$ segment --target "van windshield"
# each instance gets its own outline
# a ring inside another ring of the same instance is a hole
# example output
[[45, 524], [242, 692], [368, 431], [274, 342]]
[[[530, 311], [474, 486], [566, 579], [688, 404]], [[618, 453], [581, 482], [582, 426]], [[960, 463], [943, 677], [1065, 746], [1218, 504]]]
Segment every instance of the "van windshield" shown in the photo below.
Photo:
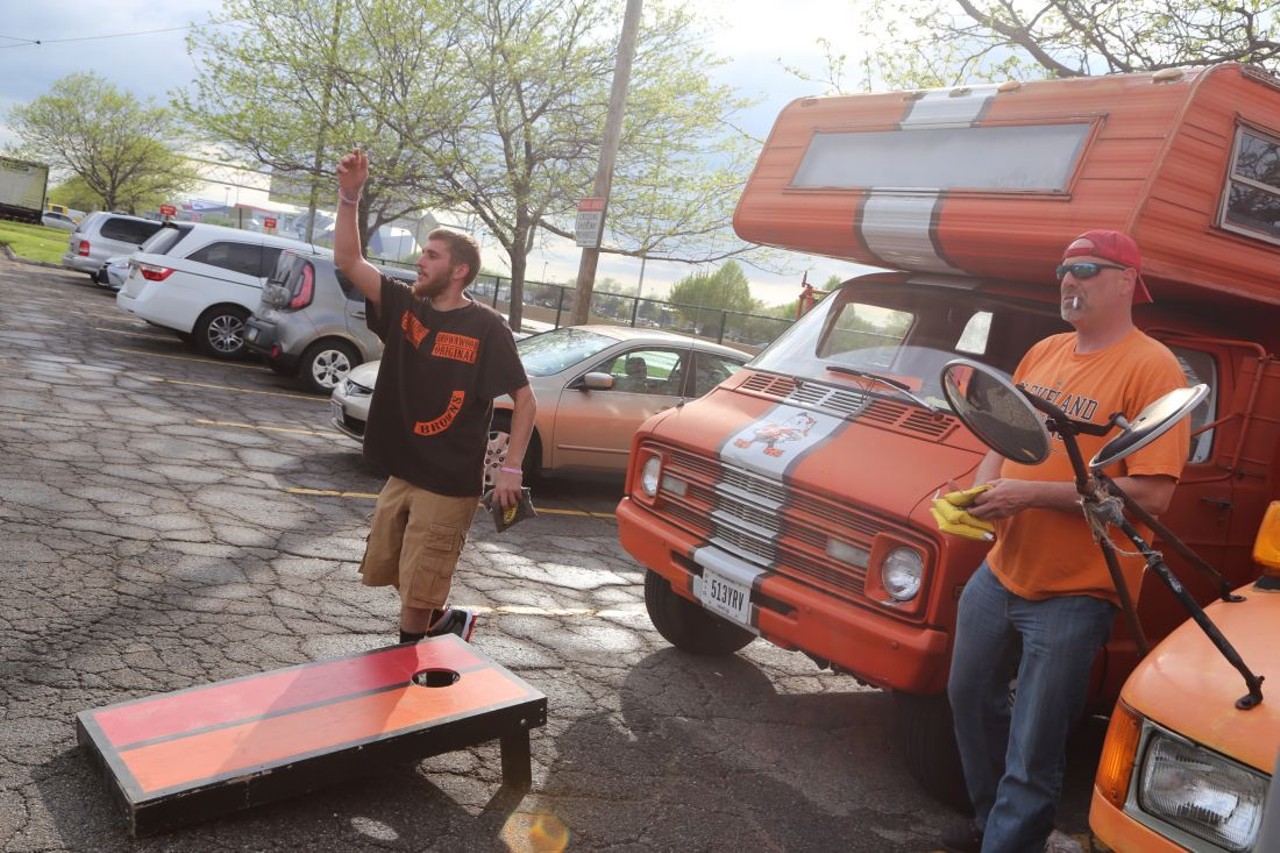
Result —
[[880, 390], [893, 397], [893, 383], [935, 405], [946, 406], [939, 381], [943, 365], [958, 356], [978, 360], [1009, 375], [1031, 344], [1051, 334], [1070, 330], [1050, 306], [982, 295], [968, 288], [953, 290], [900, 283], [862, 283], [854, 279], [826, 298], [753, 361], [751, 367], [831, 384], [867, 388], [867, 381], [879, 381]]

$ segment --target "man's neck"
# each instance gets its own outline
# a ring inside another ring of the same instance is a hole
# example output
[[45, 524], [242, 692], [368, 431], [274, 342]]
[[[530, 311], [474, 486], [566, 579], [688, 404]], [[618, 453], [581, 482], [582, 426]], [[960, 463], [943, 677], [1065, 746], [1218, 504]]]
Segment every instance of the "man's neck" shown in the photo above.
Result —
[[473, 301], [464, 294], [461, 289], [455, 290], [451, 289], [428, 299], [428, 303], [433, 310], [440, 312], [446, 312], [469, 306]]
[[1076, 354], [1089, 354], [1101, 351], [1119, 342], [1135, 328], [1131, 321], [1109, 325], [1102, 328], [1076, 328], [1077, 338], [1075, 349]]

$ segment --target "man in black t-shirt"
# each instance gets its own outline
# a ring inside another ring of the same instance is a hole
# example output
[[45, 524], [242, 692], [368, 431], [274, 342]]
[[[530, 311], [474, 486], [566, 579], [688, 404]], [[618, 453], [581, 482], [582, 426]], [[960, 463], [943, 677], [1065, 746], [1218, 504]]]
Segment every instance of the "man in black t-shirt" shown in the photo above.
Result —
[[509, 327], [496, 311], [469, 298], [464, 292], [481, 267], [478, 248], [471, 237], [443, 228], [432, 231], [418, 263], [418, 278], [412, 287], [383, 275], [363, 258], [356, 219], [361, 191], [368, 176], [367, 154], [353, 149], [338, 165], [339, 203], [334, 242], [335, 263], [366, 297], [368, 327], [383, 340], [385, 347], [364, 439], [364, 456], [391, 476], [378, 497], [361, 571], [366, 586], [395, 586], [401, 597], [400, 642], [417, 641], [428, 635], [455, 633], [468, 640], [474, 624], [474, 613], [447, 605], [454, 570], [481, 493], [484, 461], [494, 398], [508, 393], [514, 401], [508, 452], [494, 482], [494, 499], [504, 508], [515, 507], [521, 496], [522, 462], [532, 431], [537, 406]]

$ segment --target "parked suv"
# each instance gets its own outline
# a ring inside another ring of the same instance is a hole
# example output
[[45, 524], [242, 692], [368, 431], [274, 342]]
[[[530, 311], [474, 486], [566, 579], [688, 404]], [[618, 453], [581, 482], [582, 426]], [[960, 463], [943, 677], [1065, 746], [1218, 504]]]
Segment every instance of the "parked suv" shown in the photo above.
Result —
[[168, 222], [132, 256], [129, 274], [117, 295], [117, 307], [155, 325], [173, 330], [208, 356], [227, 359], [241, 356], [245, 351], [244, 330], [246, 321], [261, 299], [262, 288], [285, 248], [331, 257], [332, 251], [297, 240], [203, 223]]
[[[297, 375], [311, 391], [327, 394], [343, 381], [355, 366], [381, 356], [382, 342], [365, 325], [365, 297], [337, 268], [332, 258], [286, 250], [280, 256], [275, 270], [263, 289], [261, 301], [246, 324], [245, 341], [249, 351], [262, 355], [272, 369], [285, 375]], [[413, 271], [382, 268], [382, 272], [411, 284], [417, 277]]]
[[124, 214], [101, 212], [93, 212], [81, 219], [69, 236], [68, 249], [61, 260], [64, 266], [86, 273], [100, 284], [108, 285], [103, 268], [111, 257], [130, 255], [163, 226], [162, 222]]

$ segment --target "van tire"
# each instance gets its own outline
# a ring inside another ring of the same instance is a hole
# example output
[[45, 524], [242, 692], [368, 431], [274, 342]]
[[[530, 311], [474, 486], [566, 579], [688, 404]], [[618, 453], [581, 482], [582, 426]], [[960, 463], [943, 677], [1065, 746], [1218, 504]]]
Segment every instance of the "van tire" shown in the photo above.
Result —
[[335, 339], [328, 339], [313, 343], [304, 352], [299, 361], [299, 376], [307, 390], [318, 394], [329, 395], [347, 376], [362, 361], [356, 348], [347, 342]]
[[733, 624], [674, 592], [668, 580], [650, 568], [645, 575], [645, 604], [649, 617], [660, 635], [675, 647], [690, 654], [708, 656], [723, 656], [733, 654], [748, 645], [755, 637], [752, 632]]
[[197, 349], [206, 356], [221, 359], [235, 359], [240, 357], [246, 352], [245, 339], [245, 326], [249, 313], [244, 308], [234, 305], [218, 305], [206, 310], [198, 319], [193, 330]]
[[892, 725], [893, 741], [909, 773], [930, 796], [942, 803], [965, 814], [972, 814], [955, 738], [952, 714], [946, 695], [922, 696], [893, 692], [894, 710]]

